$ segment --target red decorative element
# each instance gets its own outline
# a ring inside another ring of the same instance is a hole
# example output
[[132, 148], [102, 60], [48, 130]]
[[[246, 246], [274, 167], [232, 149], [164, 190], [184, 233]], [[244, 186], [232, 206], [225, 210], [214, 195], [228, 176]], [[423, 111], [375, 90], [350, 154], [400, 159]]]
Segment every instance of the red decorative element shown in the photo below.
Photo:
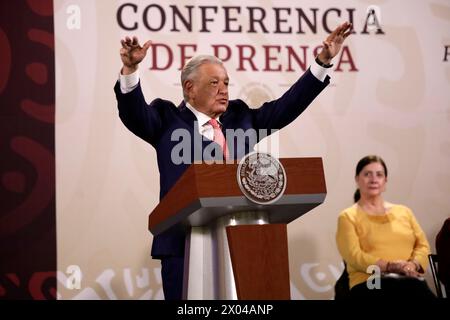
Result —
[[18, 287], [20, 286], [20, 281], [19, 277], [15, 274], [9, 273], [11, 274], [7, 274], [6, 277], [10, 279], [12, 283]]
[[37, 172], [36, 182], [34, 188], [29, 196], [17, 207], [2, 215], [0, 219], [0, 237], [4, 237], [10, 234], [15, 233], [22, 228], [28, 225], [46, 209], [54, 197], [55, 178], [54, 157], [47, 149], [30, 138], [24, 137], [17, 137], [12, 140], [11, 146], [13, 150], [31, 163]]
[[[0, 299], [33, 299], [30, 289], [30, 278], [37, 272], [56, 271], [56, 226], [54, 136], [55, 75], [53, 1], [49, 0], [0, 1], [0, 167]], [[42, 282], [40, 293], [32, 292], [37, 297], [55, 299], [56, 277], [48, 277]], [[36, 287], [36, 278], [31, 287]]]
[[8, 273], [4, 274], [0, 273], [0, 298], [5, 299], [19, 299], [54, 300], [57, 298], [56, 283], [56, 271], [36, 271], [31, 274]]
[[55, 299], [57, 298], [57, 291], [55, 287], [51, 287], [49, 290], [49, 294]]
[[25, 179], [23, 174], [19, 172], [8, 172], [3, 175], [2, 180], [3, 186], [10, 191], [18, 193], [20, 193], [24, 192], [25, 186]]
[[24, 99], [26, 100], [21, 101], [21, 107], [26, 113], [39, 120], [48, 123], [54, 123], [54, 116], [55, 118], [54, 109], [54, 105], [42, 105], [28, 99]]
[[33, 28], [29, 30], [27, 34], [29, 39], [35, 42], [43, 44], [48, 47], [54, 50], [54, 35], [48, 32], [41, 30]]
[[11, 67], [11, 49], [9, 41], [7, 36], [4, 31], [0, 28], [0, 55], [1, 59], [0, 68], [0, 95], [4, 89], [5, 88], [9, 78]]
[[[47, 280], [54, 280], [56, 277], [56, 272], [35, 272], [32, 276], [29, 282], [29, 291], [33, 299], [38, 300], [45, 300], [49, 298], [44, 295], [45, 291], [45, 287], [44, 285]], [[52, 298], [56, 300], [56, 292], [55, 288], [51, 287], [47, 289]]]
[[37, 14], [43, 16], [52, 16], [53, 14], [53, 0], [27, 0], [28, 5], [31, 9], [33, 11]]
[[44, 64], [40, 63], [31, 63], [26, 66], [26, 73], [30, 79], [31, 78], [35, 83], [42, 85], [46, 83], [48, 79], [48, 73], [47, 68]]

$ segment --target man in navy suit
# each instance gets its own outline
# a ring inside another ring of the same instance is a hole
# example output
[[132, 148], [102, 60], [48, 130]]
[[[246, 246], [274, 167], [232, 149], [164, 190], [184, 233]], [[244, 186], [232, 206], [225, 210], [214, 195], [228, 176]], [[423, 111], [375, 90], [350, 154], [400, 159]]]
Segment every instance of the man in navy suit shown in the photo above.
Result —
[[[168, 100], [154, 99], [150, 104], [146, 104], [141, 88], [138, 73], [138, 65], [144, 58], [151, 44], [148, 40], [142, 47], [135, 36], [132, 40], [128, 37], [121, 41], [122, 46], [120, 53], [123, 64], [119, 81], [114, 88], [118, 103], [119, 115], [122, 121], [129, 130], [152, 145], [156, 149], [160, 180], [160, 198], [161, 200], [192, 162], [223, 158], [226, 149], [225, 156], [232, 159], [238, 159], [252, 151], [255, 144], [264, 137], [257, 134], [263, 129], [268, 131], [280, 129], [296, 119], [329, 83], [328, 69], [332, 66], [331, 61], [338, 53], [345, 39], [351, 32], [351, 24], [346, 22], [335, 29], [323, 43], [323, 47], [313, 64], [292, 87], [277, 100], [267, 102], [257, 109], [251, 109], [242, 100], [229, 100], [228, 93], [229, 80], [226, 69], [220, 60], [212, 56], [198, 56], [191, 59], [184, 67], [181, 73], [181, 81], [184, 99], [178, 107]], [[176, 226], [154, 237], [152, 247], [152, 257], [161, 260], [164, 296], [168, 300], [178, 300], [182, 298], [185, 234], [183, 230]], [[214, 142], [218, 127], [223, 133], [233, 131], [245, 132], [251, 131], [255, 137], [242, 140], [235, 136], [226, 139], [226, 144], [220, 147]], [[188, 148], [180, 148], [180, 143], [190, 141]], [[184, 133], [191, 137], [180, 142]]]

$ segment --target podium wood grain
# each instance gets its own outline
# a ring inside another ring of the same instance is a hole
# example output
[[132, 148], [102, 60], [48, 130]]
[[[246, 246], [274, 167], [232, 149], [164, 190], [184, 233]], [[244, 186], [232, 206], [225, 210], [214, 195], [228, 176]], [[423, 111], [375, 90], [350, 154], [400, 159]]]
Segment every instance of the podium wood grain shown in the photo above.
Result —
[[287, 224], [268, 224], [266, 225], [251, 225], [229, 226], [226, 228], [237, 294], [239, 300], [290, 300], [290, 287], [287, 236]]

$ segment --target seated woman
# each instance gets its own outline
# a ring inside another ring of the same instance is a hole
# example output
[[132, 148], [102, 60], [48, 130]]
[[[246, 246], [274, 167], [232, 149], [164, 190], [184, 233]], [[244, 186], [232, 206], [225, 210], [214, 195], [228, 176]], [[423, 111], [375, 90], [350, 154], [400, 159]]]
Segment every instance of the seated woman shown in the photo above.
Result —
[[[385, 190], [387, 181], [387, 168], [384, 161], [380, 157], [372, 155], [364, 157], [357, 163], [355, 179], [358, 187], [354, 197], [355, 204], [341, 212], [338, 219], [338, 225], [336, 237], [338, 249], [346, 264], [349, 277], [350, 297], [364, 298], [366, 297], [395, 298], [416, 297], [435, 298], [422, 276], [427, 267], [430, 248], [425, 235], [415, 218], [411, 210], [405, 206], [389, 203], [383, 200], [382, 194]], [[371, 275], [369, 266], [378, 266], [380, 273], [392, 275], [380, 277], [380, 286], [367, 286], [368, 280]], [[398, 276], [392, 278], [393, 274]]]

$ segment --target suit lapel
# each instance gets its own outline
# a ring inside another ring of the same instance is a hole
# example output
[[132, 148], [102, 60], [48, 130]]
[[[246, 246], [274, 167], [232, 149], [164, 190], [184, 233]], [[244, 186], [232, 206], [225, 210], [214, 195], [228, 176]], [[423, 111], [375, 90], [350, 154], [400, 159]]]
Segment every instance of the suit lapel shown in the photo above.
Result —
[[178, 107], [179, 112], [181, 119], [185, 122], [191, 127], [195, 126], [194, 125], [194, 122], [197, 120], [195, 116], [190, 109], [186, 107], [186, 105], [184, 101], [182, 101]]

